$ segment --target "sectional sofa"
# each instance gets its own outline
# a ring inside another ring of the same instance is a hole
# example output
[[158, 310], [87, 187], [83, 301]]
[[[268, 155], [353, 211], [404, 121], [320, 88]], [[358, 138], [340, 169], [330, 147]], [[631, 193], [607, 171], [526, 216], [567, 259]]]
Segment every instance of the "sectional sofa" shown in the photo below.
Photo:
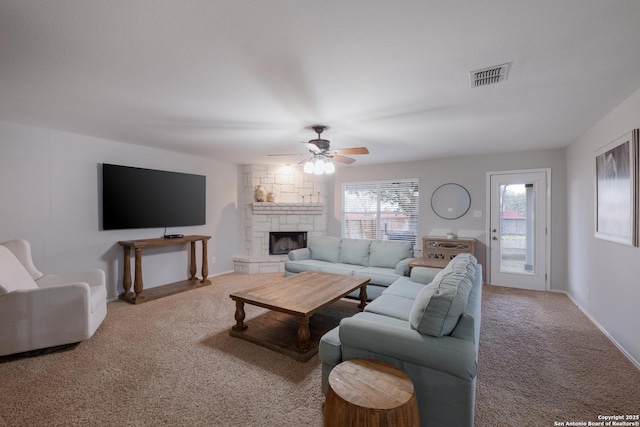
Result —
[[371, 279], [367, 287], [367, 294], [370, 301], [380, 296], [384, 290], [398, 279], [408, 275], [410, 270], [409, 264], [413, 259], [413, 244], [408, 241], [358, 239], [331, 237], [315, 237], [309, 239], [307, 247], [290, 251], [288, 255], [289, 261], [285, 262], [285, 277], [305, 271], [310, 270], [339, 274], [367, 277]]
[[350, 359], [378, 359], [392, 364], [403, 370], [412, 379], [418, 402], [421, 426], [458, 427], [473, 427], [481, 311], [482, 281], [482, 268], [471, 254], [460, 254], [450, 261], [446, 268], [441, 270], [414, 266], [409, 277], [400, 277], [361, 312], [349, 318], [342, 319], [339, 326], [325, 334], [320, 341], [319, 354], [322, 364], [322, 391], [326, 392], [329, 373], [337, 364]]

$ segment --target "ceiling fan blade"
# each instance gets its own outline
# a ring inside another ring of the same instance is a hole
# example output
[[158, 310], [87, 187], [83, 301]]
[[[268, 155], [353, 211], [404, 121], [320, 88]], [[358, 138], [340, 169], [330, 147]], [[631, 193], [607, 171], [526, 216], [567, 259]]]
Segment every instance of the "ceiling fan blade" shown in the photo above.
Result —
[[355, 147], [351, 148], [348, 148], [335, 150], [335, 153], [338, 154], [359, 155], [362, 154], [369, 154], [369, 150], [365, 147]]
[[308, 157], [304, 159], [297, 163], [297, 165], [299, 165], [307, 162], [308, 161], [312, 159], [312, 157]]
[[307, 142], [302, 142], [309, 150], [315, 153], [320, 153], [321, 150], [315, 145]]
[[340, 155], [334, 155], [329, 157], [331, 158], [331, 159], [341, 163], [348, 164], [350, 164], [356, 161], [356, 160], [349, 157], [344, 156]]

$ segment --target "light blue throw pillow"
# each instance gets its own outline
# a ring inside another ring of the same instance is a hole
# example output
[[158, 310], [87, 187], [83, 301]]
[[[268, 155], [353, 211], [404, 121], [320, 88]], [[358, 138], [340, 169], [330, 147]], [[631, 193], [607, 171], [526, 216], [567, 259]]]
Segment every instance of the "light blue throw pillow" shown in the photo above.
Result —
[[473, 283], [476, 266], [476, 259], [471, 256], [463, 256], [459, 255], [451, 261], [447, 267], [441, 273], [437, 275], [433, 282], [423, 288], [417, 295], [410, 313], [409, 321], [412, 328], [423, 334], [439, 337], [450, 334], [456, 326], [460, 317], [464, 313]]

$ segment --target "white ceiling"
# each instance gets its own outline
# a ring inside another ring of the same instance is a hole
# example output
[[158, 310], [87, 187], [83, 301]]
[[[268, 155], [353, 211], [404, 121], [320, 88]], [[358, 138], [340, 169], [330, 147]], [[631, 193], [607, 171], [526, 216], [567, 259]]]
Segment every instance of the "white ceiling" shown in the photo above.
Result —
[[[287, 0], [260, 1], [244, 0], [0, 0], [0, 119], [216, 158], [236, 163], [295, 163], [307, 152], [300, 142], [316, 136], [308, 127], [319, 122], [330, 127], [323, 136], [332, 141], [332, 149], [366, 145], [372, 154], [356, 157], [358, 165], [566, 146], [640, 87], [640, 0], [437, 0]], [[469, 71], [505, 63], [513, 64], [506, 83], [471, 89]], [[275, 153], [295, 153], [299, 156], [267, 157]]]

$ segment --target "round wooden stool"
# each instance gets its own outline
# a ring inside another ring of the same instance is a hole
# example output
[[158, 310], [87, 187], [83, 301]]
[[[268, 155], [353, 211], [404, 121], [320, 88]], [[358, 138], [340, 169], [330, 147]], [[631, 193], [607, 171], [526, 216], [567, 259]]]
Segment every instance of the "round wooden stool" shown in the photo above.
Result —
[[419, 427], [419, 421], [417, 401], [411, 380], [403, 371], [387, 363], [376, 360], [355, 359], [340, 363], [330, 372], [324, 411], [324, 427], [333, 427], [356, 426], [363, 427]]

